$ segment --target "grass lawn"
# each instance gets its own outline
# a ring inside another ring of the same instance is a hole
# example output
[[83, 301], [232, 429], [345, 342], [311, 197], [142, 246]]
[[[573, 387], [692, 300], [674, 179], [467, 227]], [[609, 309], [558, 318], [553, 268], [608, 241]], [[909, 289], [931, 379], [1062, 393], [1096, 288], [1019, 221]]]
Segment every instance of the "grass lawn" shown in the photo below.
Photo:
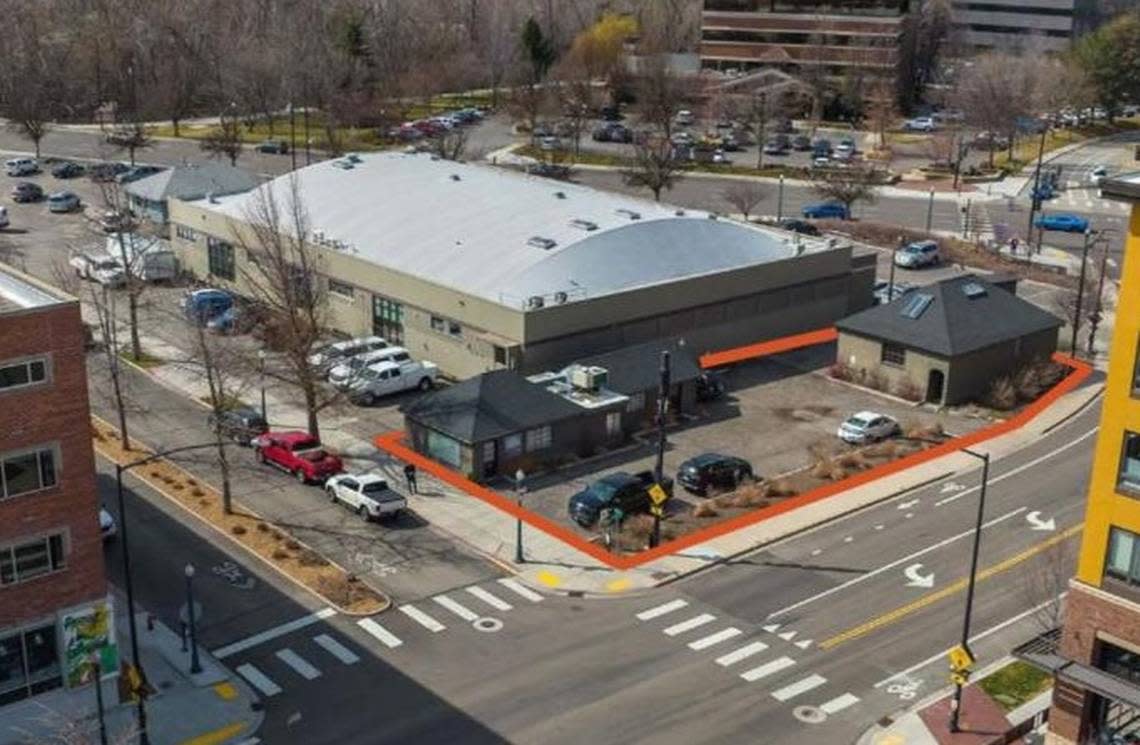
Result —
[[[375, 150], [392, 146], [389, 140], [377, 136], [374, 128], [354, 128], [342, 127], [337, 130], [343, 150]], [[241, 137], [244, 142], [255, 144], [270, 138], [283, 140], [288, 142], [290, 138], [289, 120], [287, 116], [274, 117], [272, 132], [268, 122], [260, 120], [251, 127], [243, 124], [241, 128]], [[327, 133], [314, 114], [310, 119], [308, 131], [304, 128], [302, 118], [298, 115], [295, 119], [295, 137], [297, 151], [303, 150], [306, 139], [311, 138], [313, 148], [324, 149], [329, 145]], [[209, 136], [215, 127], [199, 124], [181, 124], [179, 137], [187, 139], [203, 139]], [[161, 137], [174, 137], [173, 127], [167, 123], [152, 128], [150, 134]]]
[[978, 685], [1006, 711], [1010, 711], [1027, 702], [1052, 686], [1052, 676], [1029, 664], [1021, 661], [1014, 661], [978, 682]]
[[149, 353], [145, 349], [141, 350], [141, 354], [139, 358], [134, 358], [129, 345], [124, 345], [120, 350], [119, 354], [122, 359], [145, 369], [157, 367], [164, 364], [165, 360]]

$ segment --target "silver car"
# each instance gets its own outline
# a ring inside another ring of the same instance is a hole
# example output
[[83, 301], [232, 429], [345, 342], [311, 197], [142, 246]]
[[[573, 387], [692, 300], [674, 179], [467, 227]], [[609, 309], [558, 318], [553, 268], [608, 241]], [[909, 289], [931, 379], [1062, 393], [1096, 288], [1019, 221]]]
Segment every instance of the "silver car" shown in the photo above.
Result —
[[63, 213], [75, 211], [79, 209], [81, 203], [78, 195], [70, 191], [52, 193], [48, 198], [48, 208], [51, 213]]

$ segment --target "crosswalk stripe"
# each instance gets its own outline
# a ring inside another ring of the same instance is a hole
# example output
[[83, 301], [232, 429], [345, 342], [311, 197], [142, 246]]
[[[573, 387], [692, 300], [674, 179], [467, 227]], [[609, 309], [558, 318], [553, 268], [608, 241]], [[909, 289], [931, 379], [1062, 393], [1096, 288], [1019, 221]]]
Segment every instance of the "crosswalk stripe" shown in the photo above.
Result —
[[542, 595], [534, 591], [512, 578], [500, 578], [497, 582], [524, 598], [535, 603], [540, 602], [544, 599]]
[[320, 610], [302, 617], [256, 634], [212, 651], [213, 656], [218, 659], [222, 659], [270, 640], [290, 633], [335, 615], [337, 611], [329, 607]]
[[289, 648], [278, 650], [275, 654], [279, 659], [307, 680], [312, 680], [321, 676], [321, 672], [306, 660]]
[[402, 641], [397, 637], [378, 623], [369, 618], [364, 618], [357, 622], [359, 627], [377, 639], [390, 648], [394, 648], [401, 645]]
[[269, 697], [276, 695], [281, 692], [282, 689], [255, 667], [252, 664], [246, 663], [237, 667], [236, 671], [252, 685], [260, 691], [264, 696]]
[[716, 663], [724, 667], [730, 666], [738, 662], [763, 651], [767, 649], [768, 645], [760, 641], [755, 641], [720, 657], [715, 660]]
[[820, 710], [829, 715], [834, 714], [853, 705], [859, 701], [858, 697], [850, 693], [845, 693], [821, 705]]
[[498, 610], [505, 611], [511, 610], [513, 606], [483, 588], [475, 586], [465, 588], [467, 592]]
[[355, 664], [360, 659], [356, 654], [340, 643], [324, 633], [313, 638], [313, 641], [346, 665]]
[[826, 678], [817, 674], [812, 674], [794, 683], [788, 685], [772, 693], [773, 698], [781, 702], [787, 701], [799, 695], [814, 689], [826, 683]]
[[675, 636], [699, 627], [715, 620], [716, 617], [712, 614], [704, 613], [664, 629], [663, 633], [669, 636]]
[[688, 648], [699, 651], [737, 636], [743, 632], [739, 629], [732, 626], [705, 637], [689, 643]]
[[445, 630], [446, 626], [428, 614], [410, 604], [406, 604], [399, 607], [400, 611], [433, 633], [437, 633]]
[[465, 621], [472, 622], [480, 618], [477, 614], [444, 594], [433, 596], [433, 601], [455, 614]]
[[794, 660], [785, 656], [772, 661], [760, 666], [741, 673], [740, 677], [749, 682], [753, 682], [774, 673], [792, 666], [796, 663]]
[[656, 618], [687, 606], [688, 602], [682, 599], [677, 599], [636, 614], [636, 618], [642, 621], [647, 621]]

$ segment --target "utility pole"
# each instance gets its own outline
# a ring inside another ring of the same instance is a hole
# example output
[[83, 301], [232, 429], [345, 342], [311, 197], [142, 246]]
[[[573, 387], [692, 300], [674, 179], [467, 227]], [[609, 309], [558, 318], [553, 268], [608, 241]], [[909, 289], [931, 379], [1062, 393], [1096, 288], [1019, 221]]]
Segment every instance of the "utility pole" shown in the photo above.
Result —
[[[972, 610], [976, 580], [981, 534], [983, 525], [990, 458], [989, 453], [979, 453], [966, 449], [960, 451], [981, 460], [983, 464], [979, 494], [969, 578], [968, 583], [961, 641], [962, 648], [969, 652], [969, 643]], [[959, 722], [963, 684], [956, 681], [954, 694], [950, 710], [949, 731], [955, 733], [960, 731]]]
[[929, 198], [926, 219], [926, 231], [929, 235], [932, 229], [932, 220], [934, 204], [935, 191], [932, 187], [929, 191]]
[[1070, 352], [1075, 357], [1076, 352], [1078, 332], [1081, 324], [1082, 303], [1086, 279], [1087, 259], [1090, 246], [1090, 239], [1093, 232], [1091, 229], [1085, 229], [1078, 286], [1074, 313], [1072, 319], [1072, 326]]
[[886, 302], [890, 303], [894, 298], [895, 276], [897, 252], [903, 240], [903, 236], [899, 236], [896, 241], [894, 250], [892, 251], [889, 275], [887, 298]]
[[[666, 417], [668, 410], [671, 371], [670, 364], [670, 353], [662, 350], [660, 366], [660, 377], [657, 412], [657, 450], [654, 477], [657, 484], [662, 485], [664, 480], [663, 463], [666, 444]], [[660, 545], [660, 510], [655, 510], [654, 515], [654, 521], [652, 541], [652, 547]]]
[[1103, 306], [1102, 302], [1105, 277], [1107, 271], [1108, 249], [1108, 241], [1103, 239], [1103, 244], [1099, 272], [1097, 294], [1095, 307], [1089, 319], [1090, 325], [1087, 349], [1087, 355], [1091, 358], [1095, 355], [1094, 342], [1099, 323], [1102, 319], [1102, 312]]
[[1040, 208], [1039, 191], [1041, 171], [1045, 141], [1048, 127], [1043, 125], [1039, 146], [1039, 151], [1035, 170], [1033, 191], [1031, 195], [1031, 208], [1028, 220], [1027, 233], [1027, 248], [1032, 245], [1032, 235], [1034, 223], [1034, 215]]

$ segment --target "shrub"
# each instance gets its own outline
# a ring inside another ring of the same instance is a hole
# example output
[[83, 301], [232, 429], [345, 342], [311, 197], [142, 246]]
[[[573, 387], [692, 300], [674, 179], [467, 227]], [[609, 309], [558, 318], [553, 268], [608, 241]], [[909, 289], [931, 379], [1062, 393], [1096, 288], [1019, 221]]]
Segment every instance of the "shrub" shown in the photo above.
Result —
[[902, 428], [904, 436], [908, 438], [920, 440], [936, 440], [941, 439], [944, 435], [944, 430], [942, 424], [936, 421], [932, 423], [924, 423], [920, 421], [908, 421]]
[[735, 502], [737, 497], [737, 493], [730, 493], [717, 496], [710, 501], [717, 507], [725, 508], [735, 506]]
[[855, 378], [855, 372], [852, 367], [845, 363], [837, 361], [828, 368], [828, 375], [835, 379], [850, 382]]
[[707, 501], [703, 501], [695, 507], [692, 513], [695, 518], [710, 518], [718, 516], [719, 513], [711, 502]]
[[785, 478], [780, 478], [767, 484], [770, 496], [777, 497], [795, 496], [798, 492], [791, 484], [789, 480]]
[[1015, 407], [1017, 403], [1017, 390], [1012, 380], [1008, 377], [1001, 377], [992, 382], [983, 400], [987, 406], [1000, 411], [1007, 411]]
[[280, 532], [275, 530], [272, 533], [272, 538], [277, 541], [280, 541], [284, 539], [284, 535]]
[[812, 467], [810, 473], [812, 477], [819, 479], [828, 479], [830, 476], [832, 464], [829, 460], [818, 460]]
[[244, 526], [240, 525], [235, 525], [231, 527], [231, 532], [235, 535], [240, 536], [246, 534], [247, 530]]
[[311, 549], [304, 549], [298, 556], [298, 561], [301, 566], [308, 567], [321, 567], [329, 565], [328, 560]]
[[202, 489], [196, 487], [191, 491], [191, 495], [195, 497], [201, 497], [205, 495]]
[[204, 508], [209, 506], [213, 503], [208, 499], [202, 499], [200, 500], [199, 501], [199, 505]]
[[895, 386], [894, 393], [899, 397], [909, 401], [915, 402], [923, 400], [923, 389], [909, 377], [898, 382]]
[[869, 446], [862, 451], [865, 456], [870, 457], [895, 458], [899, 453], [899, 445], [893, 441], [887, 440]]
[[269, 527], [266, 523], [262, 522], [258, 522], [256, 525], [256, 530], [263, 533], [269, 531]]
[[345, 606], [352, 600], [352, 585], [346, 577], [338, 575], [319, 577], [317, 584], [318, 593], [335, 605]]
[[638, 539], [647, 540], [653, 531], [654, 521], [653, 516], [642, 514], [631, 516], [631, 517], [623, 522], [622, 528], [622, 532], [632, 538]]
[[867, 372], [865, 384], [868, 387], [878, 391], [888, 391], [890, 385], [888, 376], [881, 370], [876, 368]]
[[1018, 399], [1025, 401], [1030, 401], [1034, 400], [1058, 383], [1066, 375], [1066, 369], [1063, 365], [1047, 360], [1040, 360], [1031, 363], [1022, 368], [1015, 373], [1013, 381]]
[[179, 483], [174, 483], [171, 488], [175, 491], [180, 491], [184, 489], [185, 488], [183, 484]]
[[863, 453], [856, 451], [851, 451], [840, 455], [836, 460], [836, 463], [843, 468], [851, 470], [862, 470], [869, 466]]
[[153, 478], [162, 478], [162, 473], [158, 470], [150, 470], [149, 475]]
[[294, 540], [289, 540], [285, 543], [285, 547], [289, 550], [295, 551], [300, 549], [300, 545]]
[[191, 478], [187, 478], [186, 480], [186, 484], [193, 487], [198, 485], [195, 479]]
[[282, 549], [275, 549], [271, 555], [274, 560], [282, 561], [289, 558], [289, 553]]

